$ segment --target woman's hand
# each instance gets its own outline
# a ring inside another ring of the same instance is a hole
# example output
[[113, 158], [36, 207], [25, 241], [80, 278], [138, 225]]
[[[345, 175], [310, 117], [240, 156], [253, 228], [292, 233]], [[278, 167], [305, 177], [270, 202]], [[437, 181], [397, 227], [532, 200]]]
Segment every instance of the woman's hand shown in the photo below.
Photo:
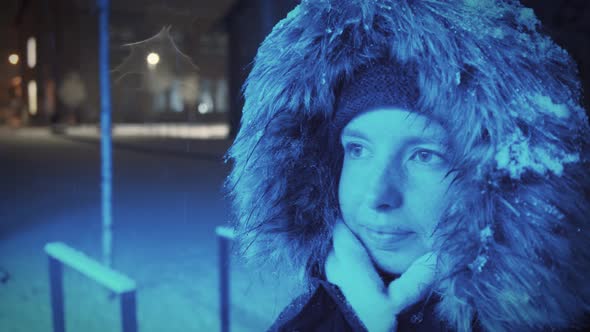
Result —
[[370, 332], [395, 331], [397, 326], [396, 315], [422, 298], [432, 282], [435, 273], [436, 257], [433, 253], [429, 253], [416, 260], [405, 273], [386, 287], [377, 272], [368, 253], [363, 245], [343, 222], [339, 221], [335, 226], [333, 234], [333, 248], [327, 259], [325, 267], [327, 280], [338, 286], [357, 315]]

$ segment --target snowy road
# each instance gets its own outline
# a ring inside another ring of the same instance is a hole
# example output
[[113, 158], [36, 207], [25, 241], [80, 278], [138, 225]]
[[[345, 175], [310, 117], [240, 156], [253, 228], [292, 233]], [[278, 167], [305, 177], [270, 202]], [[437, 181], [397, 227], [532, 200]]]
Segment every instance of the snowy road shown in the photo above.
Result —
[[[222, 199], [221, 186], [229, 167], [221, 162], [221, 155], [229, 145], [229, 141], [156, 141], [145, 138], [128, 141], [115, 141], [113, 194], [114, 246], [114, 267], [138, 282], [138, 319], [140, 331], [219, 331], [217, 245], [214, 228], [228, 221], [227, 203]], [[42, 247], [48, 242], [61, 241], [96, 258], [100, 258], [100, 165], [98, 141], [87, 140], [81, 141], [52, 135], [45, 129], [13, 131], [0, 128], [0, 270], [6, 271], [10, 277], [0, 285], [0, 331], [51, 332], [47, 263]], [[232, 331], [261, 331], [267, 327], [297, 290], [289, 280], [279, 283], [271, 278], [247, 272], [236, 262], [231, 271], [233, 308], [231, 319]], [[119, 331], [119, 304], [104, 290], [73, 271], [65, 270], [66, 324], [68, 331]]]

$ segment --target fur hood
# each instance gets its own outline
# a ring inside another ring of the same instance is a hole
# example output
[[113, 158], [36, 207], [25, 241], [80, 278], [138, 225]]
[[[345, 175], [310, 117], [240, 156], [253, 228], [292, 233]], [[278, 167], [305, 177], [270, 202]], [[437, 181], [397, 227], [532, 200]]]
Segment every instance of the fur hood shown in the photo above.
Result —
[[445, 259], [433, 288], [441, 297], [436, 315], [456, 331], [469, 331], [475, 319], [485, 331], [538, 331], [546, 327], [562, 328], [571, 325], [590, 309], [590, 261], [589, 152], [590, 132], [585, 111], [580, 105], [581, 90], [575, 65], [565, 51], [539, 32], [540, 24], [532, 10], [521, 6], [517, 1], [469, 0], [448, 1], [432, 0], [304, 0], [275, 26], [260, 47], [244, 89], [245, 100], [241, 128], [226, 157], [234, 166], [224, 185], [235, 211], [235, 223], [244, 253], [255, 261], [300, 271], [305, 277], [322, 264], [331, 245], [331, 229], [339, 216], [337, 190], [342, 154], [327, 135], [339, 86], [354, 78], [355, 69], [383, 58], [415, 64], [419, 70], [420, 110], [442, 121], [452, 138], [457, 155], [452, 164], [456, 179], [452, 187], [456, 198], [440, 220], [438, 250]]

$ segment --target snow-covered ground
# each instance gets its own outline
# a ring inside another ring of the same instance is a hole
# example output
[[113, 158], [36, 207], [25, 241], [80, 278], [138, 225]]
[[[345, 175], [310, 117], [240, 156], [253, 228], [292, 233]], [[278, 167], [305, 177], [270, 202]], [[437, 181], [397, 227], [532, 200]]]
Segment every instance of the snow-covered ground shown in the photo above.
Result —
[[[228, 206], [221, 193], [221, 185], [229, 169], [220, 159], [231, 142], [224, 140], [167, 140], [143, 137], [115, 139], [114, 156], [113, 208], [114, 232], [114, 268], [138, 282], [137, 310], [139, 331], [219, 331], [218, 245], [214, 227], [226, 223], [229, 217]], [[42, 247], [48, 242], [59, 241], [100, 260], [100, 161], [98, 140], [92, 138], [76, 139], [52, 135], [47, 128], [12, 130], [0, 128], [0, 268], [9, 274], [8, 280], [0, 284], [0, 332], [43, 332], [52, 330], [48, 278], [48, 263]], [[232, 303], [231, 320], [232, 331], [264, 331], [282, 309], [300, 290], [292, 280], [276, 280], [266, 271], [248, 271], [233, 257], [230, 274]], [[65, 269], [64, 280], [66, 327], [68, 331], [120, 331], [119, 302], [103, 288], [74, 271]]]

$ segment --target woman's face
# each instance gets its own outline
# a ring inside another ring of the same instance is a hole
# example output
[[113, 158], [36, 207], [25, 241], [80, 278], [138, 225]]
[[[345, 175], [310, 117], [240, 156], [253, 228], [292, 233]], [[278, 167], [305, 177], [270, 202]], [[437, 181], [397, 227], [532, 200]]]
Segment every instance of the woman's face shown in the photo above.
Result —
[[448, 170], [447, 155], [447, 131], [438, 123], [430, 120], [419, 114], [393, 108], [384, 108], [360, 114], [348, 123], [341, 133], [341, 142], [344, 149], [344, 158], [339, 187], [339, 202], [344, 222], [363, 243], [379, 268], [387, 272], [399, 274], [403, 273], [413, 261], [431, 249], [433, 231], [436, 226], [447, 203], [446, 194], [452, 180], [450, 176], [445, 177]]

